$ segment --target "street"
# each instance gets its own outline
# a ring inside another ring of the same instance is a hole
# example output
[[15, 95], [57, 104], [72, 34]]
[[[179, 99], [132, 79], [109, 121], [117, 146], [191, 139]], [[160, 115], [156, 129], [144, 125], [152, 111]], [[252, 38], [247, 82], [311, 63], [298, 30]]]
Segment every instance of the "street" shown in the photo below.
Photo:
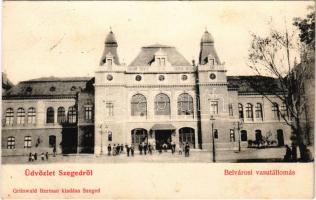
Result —
[[[58, 155], [54, 158], [51, 154], [48, 160], [41, 161], [39, 157], [35, 162], [29, 162], [27, 156], [18, 156], [2, 157], [2, 164], [36, 164], [59, 163], [129, 163], [133, 162], [146, 163], [212, 163], [212, 156], [211, 152], [207, 151], [191, 150], [189, 157], [185, 157], [184, 154], [180, 155], [177, 153], [171, 154], [170, 149], [168, 152], [164, 152], [160, 154], [157, 152], [155, 152], [151, 155], [140, 155], [136, 150], [134, 157], [127, 157], [126, 153], [124, 152], [117, 156], [107, 156], [109, 155], [96, 156], [92, 154], [78, 154], [62, 155]], [[282, 162], [283, 157], [285, 153], [285, 148], [277, 148], [257, 149], [253, 149], [247, 149], [240, 151], [242, 152], [225, 150], [220, 151], [216, 151], [216, 162], [223, 163], [252, 162]], [[314, 150], [310, 148], [313, 153]]]

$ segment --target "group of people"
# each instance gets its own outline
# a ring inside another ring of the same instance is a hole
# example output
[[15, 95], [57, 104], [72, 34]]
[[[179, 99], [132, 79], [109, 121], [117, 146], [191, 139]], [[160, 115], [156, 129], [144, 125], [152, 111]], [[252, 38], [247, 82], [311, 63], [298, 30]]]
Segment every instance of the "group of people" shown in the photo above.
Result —
[[[153, 151], [157, 150], [161, 155], [162, 151], [167, 152], [170, 147], [172, 155], [176, 152], [176, 144], [173, 142], [166, 144], [168, 143], [158, 143], [157, 146], [154, 144], [144, 142], [140, 142], [137, 147], [140, 155], [145, 155], [149, 154], [152, 155]], [[119, 155], [124, 152], [124, 148], [125, 146], [125, 150], [128, 157], [130, 156], [134, 156], [135, 151], [135, 147], [134, 144], [128, 145], [123, 146], [123, 144], [113, 144], [113, 146], [109, 143], [107, 148], [108, 154], [108, 156], [115, 156]], [[182, 154], [184, 150], [184, 152], [185, 157], [188, 157], [190, 153], [190, 145], [187, 143], [183, 143], [179, 145], [179, 155], [183, 155]]]
[[45, 153], [45, 155], [43, 151], [40, 155], [39, 155], [36, 153], [32, 154], [34, 153], [29, 153], [28, 160], [30, 162], [36, 161], [38, 158], [38, 156], [40, 156], [40, 157], [43, 162], [46, 158], [47, 161], [49, 157], [48, 156], [48, 152]]
[[[285, 145], [286, 151], [285, 155], [284, 156], [284, 162], [296, 162], [298, 161], [297, 154], [297, 146], [293, 143], [292, 142], [291, 148], [287, 145]], [[302, 145], [301, 148], [302, 152], [300, 161], [306, 162], [304, 161], [311, 161], [312, 159], [312, 155], [309, 149], [304, 145]]]
[[[114, 144], [112, 147], [111, 144], [109, 144], [107, 148], [108, 150], [108, 156], [112, 156], [111, 155], [115, 156], [120, 154], [124, 152], [124, 148], [123, 144]], [[125, 147], [128, 157], [131, 153], [132, 156], [134, 156], [134, 147], [133, 145], [127, 146], [129, 145], [125, 145]]]

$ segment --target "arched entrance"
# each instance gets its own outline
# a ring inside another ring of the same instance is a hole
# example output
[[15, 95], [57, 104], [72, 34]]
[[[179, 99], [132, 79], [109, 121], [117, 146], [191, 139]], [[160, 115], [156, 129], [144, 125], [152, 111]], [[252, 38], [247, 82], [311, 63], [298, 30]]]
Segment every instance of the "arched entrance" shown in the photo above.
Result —
[[278, 129], [277, 132], [277, 133], [278, 146], [284, 146], [284, 139], [283, 130], [282, 129]]
[[195, 148], [195, 132], [193, 128], [185, 127], [180, 129], [179, 130], [179, 141], [180, 145], [182, 143], [187, 143], [189, 144], [191, 148]]
[[131, 136], [132, 140], [131, 140], [133, 145], [138, 145], [143, 142], [147, 143], [148, 141], [148, 133], [146, 129], [141, 128], [137, 128], [132, 130], [131, 131]]

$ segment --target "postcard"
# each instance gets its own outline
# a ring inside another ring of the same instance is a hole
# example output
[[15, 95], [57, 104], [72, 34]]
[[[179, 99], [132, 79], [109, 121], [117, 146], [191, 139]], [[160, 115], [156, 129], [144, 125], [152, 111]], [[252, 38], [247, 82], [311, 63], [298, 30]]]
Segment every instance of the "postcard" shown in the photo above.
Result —
[[1, 182], [1, 198], [6, 199], [168, 199], [243, 198], [314, 198], [314, 192], [315, 36], [315, 7], [312, 1], [129, 1], [3, 1], [2, 75]]

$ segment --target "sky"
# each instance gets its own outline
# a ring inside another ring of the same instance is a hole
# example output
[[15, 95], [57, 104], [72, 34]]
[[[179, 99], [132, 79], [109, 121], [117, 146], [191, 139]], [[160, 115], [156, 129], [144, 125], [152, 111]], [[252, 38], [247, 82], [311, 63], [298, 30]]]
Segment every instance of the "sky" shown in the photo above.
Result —
[[253, 73], [247, 65], [247, 57], [251, 39], [250, 33], [256, 33], [262, 35], [266, 34], [269, 29], [270, 24], [280, 29], [285, 28], [285, 22], [290, 27], [294, 17], [306, 17], [308, 5], [313, 5], [312, 1], [287, 2], [283, 1], [264, 1], [218, 2], [214, 1], [208, 2], [204, 1], [194, 2], [190, 1], [142, 2], [65, 1], [58, 2], [48, 1], [4, 1], [3, 9], [2, 71], [6, 72], [9, 79], [15, 84], [21, 81], [35, 78], [53, 76], [59, 77], [80, 76], [92, 76], [97, 68], [103, 51], [105, 38], [111, 27], [119, 44], [118, 51], [120, 60], [128, 64], [136, 57], [142, 46], [158, 43], [168, 45], [175, 46], [178, 50], [190, 63], [192, 59], [198, 60], [200, 39], [206, 29], [212, 34], [215, 40], [215, 47], [221, 60], [225, 63], [229, 75], [248, 75]]

